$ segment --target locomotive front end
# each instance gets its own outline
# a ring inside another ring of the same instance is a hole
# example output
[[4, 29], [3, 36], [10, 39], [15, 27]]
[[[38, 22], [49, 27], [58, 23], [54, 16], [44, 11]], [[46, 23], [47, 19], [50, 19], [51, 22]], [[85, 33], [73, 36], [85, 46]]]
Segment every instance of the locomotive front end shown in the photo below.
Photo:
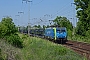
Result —
[[56, 36], [57, 40], [62, 41], [65, 43], [67, 40], [67, 32], [66, 28], [57, 28], [56, 31]]

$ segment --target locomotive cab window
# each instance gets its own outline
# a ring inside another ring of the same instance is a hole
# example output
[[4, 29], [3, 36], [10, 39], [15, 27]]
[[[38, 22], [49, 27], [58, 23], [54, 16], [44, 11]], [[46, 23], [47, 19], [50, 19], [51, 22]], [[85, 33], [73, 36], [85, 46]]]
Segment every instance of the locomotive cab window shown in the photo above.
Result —
[[56, 30], [56, 32], [60, 33], [60, 30]]
[[61, 32], [65, 32], [65, 30], [61, 30]]
[[62, 32], [66, 32], [63, 28], [63, 31], [61, 28], [60, 30], [56, 30], [56, 32], [61, 33]]

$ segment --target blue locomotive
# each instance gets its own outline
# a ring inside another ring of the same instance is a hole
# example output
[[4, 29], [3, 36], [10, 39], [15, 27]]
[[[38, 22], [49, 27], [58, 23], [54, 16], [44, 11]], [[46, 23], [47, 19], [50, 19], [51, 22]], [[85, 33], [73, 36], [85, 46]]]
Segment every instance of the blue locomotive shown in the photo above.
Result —
[[67, 31], [65, 27], [61, 27], [63, 28], [49, 28], [45, 29], [45, 34], [44, 34], [46, 38], [49, 38], [53, 40], [59, 41], [59, 43], [65, 43], [67, 40]]

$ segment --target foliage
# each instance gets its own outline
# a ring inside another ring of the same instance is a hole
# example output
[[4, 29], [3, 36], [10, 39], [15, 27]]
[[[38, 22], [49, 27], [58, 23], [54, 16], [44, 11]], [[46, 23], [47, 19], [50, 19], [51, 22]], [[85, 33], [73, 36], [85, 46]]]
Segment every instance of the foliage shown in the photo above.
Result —
[[62, 46], [51, 42], [46, 40], [34, 37], [29, 37], [25, 35], [21, 35], [22, 37], [21, 38], [25, 37], [23, 38], [25, 39], [24, 42], [25, 46], [22, 50], [23, 54], [22, 52], [22, 59], [25, 60], [81, 60], [84, 58], [79, 55], [75, 53], [69, 49], [66, 49], [66, 48]]
[[32, 27], [37, 28], [43, 28], [39, 25], [35, 25]]
[[[21, 48], [17, 48], [13, 46], [7, 42], [3, 39], [0, 39], [0, 43], [1, 55], [0, 55], [3, 59], [4, 60], [20, 60], [22, 59], [18, 59], [20, 58], [21, 58], [20, 56], [21, 52], [20, 54], [21, 50]], [[17, 55], [19, 55], [19, 57], [19, 58], [18, 58]], [[0, 58], [0, 60], [1, 60], [1, 59]]]
[[3, 58], [5, 59], [3, 60], [82, 60], [85, 58], [77, 54], [71, 50], [66, 48], [62, 46], [51, 42], [47, 40], [42, 39], [34, 37], [29, 37], [28, 35], [18, 34], [20, 37], [21, 38], [24, 40], [24, 47], [22, 49], [18, 48], [12, 46], [6, 42], [4, 41], [6, 40], [0, 40], [0, 48], [3, 50], [1, 50]]
[[67, 32], [68, 34], [68, 38], [72, 38], [72, 32], [69, 28]]
[[43, 29], [47, 28], [45, 27], [47, 26], [43, 25]]
[[86, 32], [86, 37], [90, 38], [90, 30], [89, 30], [87, 31]]
[[20, 47], [23, 47], [23, 43], [20, 38], [16, 33], [17, 33], [17, 29], [13, 22], [11, 21], [13, 21], [12, 18], [8, 17], [5, 18], [4, 17], [0, 23], [0, 38], [5, 38], [8, 42], [14, 46], [22, 48]]
[[60, 17], [62, 16], [58, 17], [57, 15], [57, 18], [52, 22], [56, 23], [53, 25], [59, 25], [61, 27], [66, 27], [66, 28], [71, 30], [71, 32], [73, 27], [71, 22], [65, 17]]
[[8, 35], [13, 34], [17, 32], [17, 29], [12, 21], [12, 19], [8, 17], [5, 18], [4, 17], [0, 23], [0, 37], [3, 37]]
[[1, 48], [0, 51], [0, 60], [4, 60], [1, 53]]
[[49, 25], [45, 26], [44, 24], [42, 28], [44, 29], [47, 28], [51, 27]]
[[47, 25], [46, 28], [49, 28], [51, 26]]
[[75, 35], [74, 37], [73, 35], [71, 39], [69, 36], [68, 40], [71, 40], [80, 42], [89, 43], [90, 45], [90, 35], [88, 36]]
[[79, 20], [77, 25], [76, 34], [84, 36], [86, 36], [86, 33], [89, 29], [90, 31], [90, 12], [89, 14], [90, 10], [90, 0], [74, 0], [76, 7], [78, 20]]
[[6, 40], [11, 44], [16, 47], [22, 48], [23, 46], [23, 42], [19, 36], [17, 35], [19, 34], [12, 34], [8, 36], [6, 36]]
[[41, 28], [43, 28], [39, 25], [36, 27]]

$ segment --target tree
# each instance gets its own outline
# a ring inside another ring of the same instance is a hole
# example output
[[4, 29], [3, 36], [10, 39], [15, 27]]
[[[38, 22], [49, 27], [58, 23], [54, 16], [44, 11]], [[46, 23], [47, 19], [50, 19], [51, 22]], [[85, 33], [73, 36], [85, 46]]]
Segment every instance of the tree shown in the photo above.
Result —
[[18, 31], [16, 27], [12, 21], [12, 18], [8, 17], [5, 18], [4, 17], [0, 23], [0, 38], [5, 38], [6, 41], [12, 45], [16, 47], [22, 48], [23, 46], [23, 42], [19, 36], [17, 36], [19, 35], [15, 33]]
[[47, 25], [46, 28], [49, 28], [51, 26]]
[[35, 28], [37, 28], [37, 25], [32, 26]]
[[71, 22], [65, 17], [60, 17], [62, 16], [58, 17], [57, 15], [57, 18], [53, 21], [55, 26], [56, 25], [57, 25], [61, 27], [66, 27], [66, 28], [71, 30], [71, 32], [73, 27]]
[[37, 27], [38, 28], [42, 28], [39, 24]]
[[47, 26], [43, 25], [43, 29], [47, 28], [45, 27]]
[[37, 28], [43, 28], [39, 25], [35, 25], [32, 27]]
[[79, 36], [80, 35], [85, 36], [86, 34], [85, 35], [86, 31], [90, 30], [90, 0], [74, 0], [75, 2], [77, 13], [77, 17], [79, 21], [78, 22], [76, 32]]
[[4, 36], [16, 33], [17, 31], [17, 29], [12, 21], [13, 20], [9, 17], [6, 17], [5, 19], [4, 17], [0, 23], [0, 35], [3, 36]]

